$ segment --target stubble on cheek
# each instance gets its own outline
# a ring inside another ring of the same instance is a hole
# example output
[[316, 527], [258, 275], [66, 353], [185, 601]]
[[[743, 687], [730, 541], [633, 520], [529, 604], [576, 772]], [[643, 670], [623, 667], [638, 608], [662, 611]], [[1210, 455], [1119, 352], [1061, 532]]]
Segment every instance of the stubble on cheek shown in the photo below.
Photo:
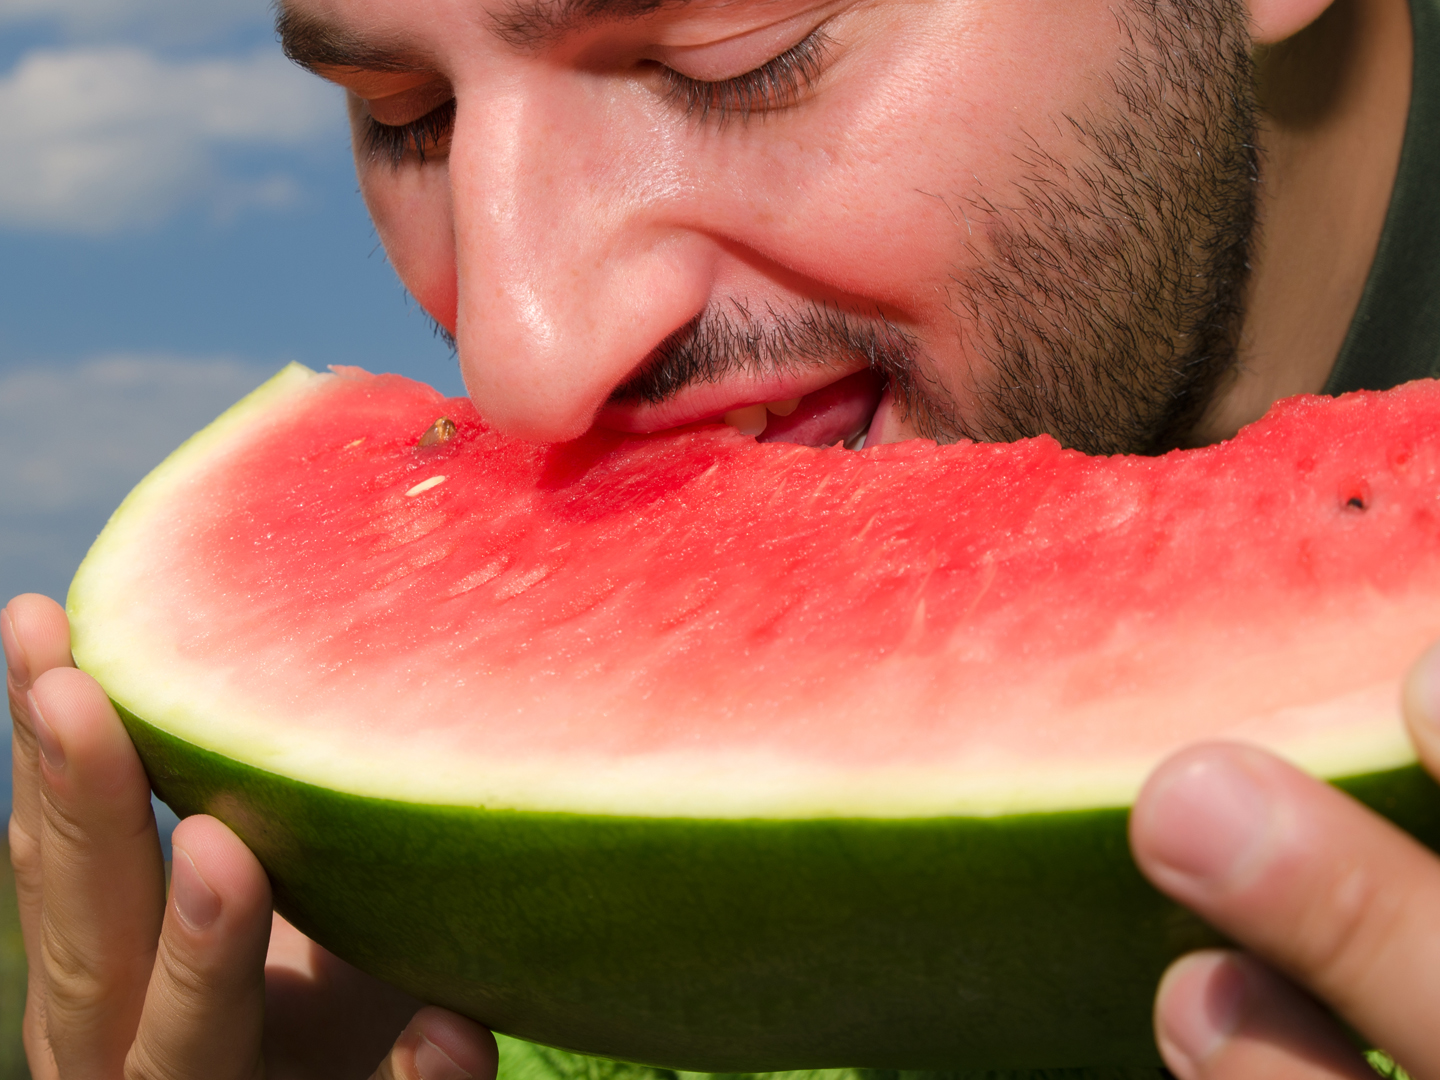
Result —
[[893, 386], [913, 429], [932, 438], [1005, 441], [1047, 433], [1085, 453], [1158, 453], [1183, 444], [1235, 364], [1255, 214], [1256, 159], [1253, 83], [1246, 15], [1237, 0], [1127, 0], [1119, 10], [1124, 44], [1105, 96], [1079, 112], [1059, 117], [1045, 139], [1029, 136], [1015, 156], [1014, 179], [991, 195], [968, 198], [964, 218], [979, 236], [985, 257], [952, 272], [948, 293], [969, 361], [968, 372], [947, 373], [948, 393], [933, 381]]

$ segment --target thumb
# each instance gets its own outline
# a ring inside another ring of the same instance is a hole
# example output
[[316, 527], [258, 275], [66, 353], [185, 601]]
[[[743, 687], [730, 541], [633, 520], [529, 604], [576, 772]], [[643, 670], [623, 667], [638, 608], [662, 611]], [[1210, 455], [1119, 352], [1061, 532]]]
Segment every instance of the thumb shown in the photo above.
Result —
[[1405, 717], [1410, 736], [1420, 758], [1428, 772], [1434, 777], [1440, 778], [1440, 644], [1431, 647], [1409, 671], [1404, 686], [1403, 700]]
[[486, 1028], [456, 1014], [431, 1006], [420, 1010], [399, 1037], [390, 1053], [377, 1070], [372, 1080], [495, 1080], [498, 1064], [498, 1053], [494, 1038]]
[[1440, 989], [1440, 862], [1415, 840], [1346, 795], [1258, 748], [1234, 744], [1206, 744], [1186, 749], [1163, 763], [1146, 783], [1131, 812], [1131, 848], [1141, 869], [1155, 885], [1323, 1000], [1416, 1076], [1440, 1076], [1440, 1047], [1433, 1038], [1435, 1005]]

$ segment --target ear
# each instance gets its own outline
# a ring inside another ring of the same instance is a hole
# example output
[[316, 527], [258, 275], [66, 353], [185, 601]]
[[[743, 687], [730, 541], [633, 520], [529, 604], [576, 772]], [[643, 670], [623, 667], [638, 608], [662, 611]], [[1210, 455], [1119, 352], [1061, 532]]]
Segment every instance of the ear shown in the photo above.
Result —
[[1299, 32], [1320, 16], [1335, 0], [1247, 0], [1251, 23], [1252, 39], [1256, 45], [1272, 45], [1284, 40]]

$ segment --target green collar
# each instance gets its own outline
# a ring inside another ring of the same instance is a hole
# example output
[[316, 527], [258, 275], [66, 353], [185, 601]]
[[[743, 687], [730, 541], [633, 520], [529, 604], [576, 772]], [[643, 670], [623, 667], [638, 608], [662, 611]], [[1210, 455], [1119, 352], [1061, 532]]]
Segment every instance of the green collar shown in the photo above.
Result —
[[1392, 197], [1374, 262], [1352, 324], [1324, 392], [1334, 394], [1359, 389], [1384, 389], [1412, 379], [1440, 375], [1440, 0], [1411, 0], [1415, 55], [1412, 96], [1403, 148]]

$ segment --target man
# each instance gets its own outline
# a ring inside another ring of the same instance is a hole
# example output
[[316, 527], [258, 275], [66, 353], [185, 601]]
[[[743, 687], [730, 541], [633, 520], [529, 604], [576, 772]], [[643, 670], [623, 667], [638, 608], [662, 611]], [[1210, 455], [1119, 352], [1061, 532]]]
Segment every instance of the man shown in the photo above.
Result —
[[[1440, 5], [1430, 0], [547, 0], [285, 0], [279, 26], [291, 56], [349, 90], [360, 183], [390, 258], [405, 284], [456, 342], [468, 389], [489, 421], [525, 439], [566, 440], [597, 424], [644, 432], [716, 417], [762, 438], [869, 445], [913, 436], [1007, 438], [1045, 431], [1089, 452], [1149, 452], [1224, 438], [1288, 393], [1386, 385], [1433, 371], [1440, 356], [1440, 203], [1427, 192], [1440, 140]], [[37, 597], [17, 598], [1, 618], [16, 729], [16, 809], [11, 828], [32, 977], [26, 1035], [36, 1076], [207, 1076], [366, 1075], [443, 1080], [491, 1073], [495, 1049], [483, 1029], [437, 1010], [422, 1010], [384, 1055], [414, 1005], [318, 953], [281, 923], [271, 943], [271, 1011], [264, 1017], [268, 890], [255, 860], [218, 821], [192, 817], [175, 832], [174, 886], [165, 900], [143, 773], [99, 688], [70, 667], [63, 611]], [[1156, 998], [1157, 1041], [1176, 1076], [1365, 1076], [1364, 1060], [1303, 986], [1420, 1076], [1440, 1074], [1440, 1052], [1426, 1024], [1440, 993], [1440, 862], [1344, 797], [1257, 750], [1213, 745], [1182, 752], [1153, 775], [1132, 816], [1134, 854], [1155, 883], [1255, 952], [1201, 953], [1172, 967]], [[1407, 713], [1422, 760], [1440, 768], [1440, 652], [1421, 660], [1408, 683]]]

